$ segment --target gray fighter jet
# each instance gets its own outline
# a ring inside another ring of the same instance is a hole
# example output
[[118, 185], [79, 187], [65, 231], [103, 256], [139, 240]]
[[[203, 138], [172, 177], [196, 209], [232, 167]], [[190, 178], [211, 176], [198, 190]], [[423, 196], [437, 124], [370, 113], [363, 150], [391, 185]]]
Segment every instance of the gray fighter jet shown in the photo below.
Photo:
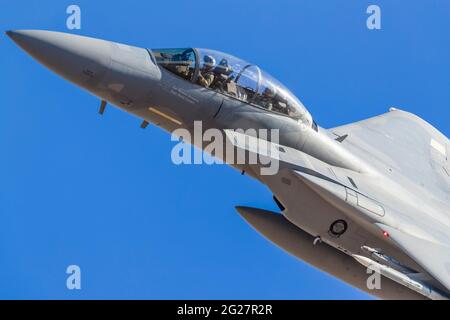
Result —
[[[204, 130], [215, 128], [223, 132], [233, 151], [243, 151], [246, 156], [258, 155], [260, 160], [252, 163], [227, 161], [234, 167], [265, 184], [273, 193], [280, 212], [270, 212], [263, 209], [238, 206], [237, 210], [246, 221], [264, 236], [283, 249], [310, 264], [372, 295], [387, 299], [449, 299], [450, 293], [450, 142], [445, 136], [425, 121], [410, 113], [395, 109], [375, 117], [335, 128], [325, 129], [318, 126], [302, 103], [286, 88], [257, 66], [227, 54], [212, 50], [191, 48], [173, 49], [147, 49], [81, 36], [48, 31], [22, 30], [6, 32], [11, 39], [38, 61], [64, 78], [95, 95], [101, 100], [100, 114], [109, 103], [143, 119], [142, 128], [152, 123], [170, 132], [182, 128], [193, 133], [196, 121], [201, 121]], [[370, 269], [381, 273], [381, 288], [371, 288]], [[271, 161], [278, 161], [276, 173], [262, 174], [262, 169]], [[259, 135], [260, 129], [278, 130], [277, 138]], [[222, 159], [232, 151], [210, 153]], [[267, 144], [265, 148], [255, 147], [262, 142]], [[206, 148], [202, 141], [198, 146]]]

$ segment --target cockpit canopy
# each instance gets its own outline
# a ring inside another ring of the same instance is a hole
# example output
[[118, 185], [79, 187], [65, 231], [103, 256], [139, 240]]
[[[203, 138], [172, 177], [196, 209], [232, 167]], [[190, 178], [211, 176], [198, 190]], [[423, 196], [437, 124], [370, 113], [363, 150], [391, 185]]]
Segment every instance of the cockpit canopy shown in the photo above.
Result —
[[158, 65], [187, 80], [250, 104], [272, 111], [287, 115], [308, 125], [312, 125], [312, 117], [302, 104], [291, 92], [275, 79], [255, 65], [246, 62], [231, 55], [208, 49], [180, 48], [182, 49], [151, 49]]

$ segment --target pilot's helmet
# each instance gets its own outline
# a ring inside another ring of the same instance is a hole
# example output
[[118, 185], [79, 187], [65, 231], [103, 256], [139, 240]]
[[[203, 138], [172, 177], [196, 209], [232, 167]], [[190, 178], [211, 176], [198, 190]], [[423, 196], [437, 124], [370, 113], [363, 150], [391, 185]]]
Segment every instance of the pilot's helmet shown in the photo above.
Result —
[[229, 67], [228, 60], [224, 58], [223, 57], [219, 63], [220, 66], [224, 68], [228, 68]]
[[222, 58], [219, 63], [217, 67], [217, 69], [221, 72], [225, 73], [229, 73], [233, 70], [232, 69], [229, 65], [228, 60], [224, 58]]
[[209, 69], [213, 68], [216, 64], [215, 58], [210, 55], [205, 55], [203, 59], [204, 61], [204, 66]]

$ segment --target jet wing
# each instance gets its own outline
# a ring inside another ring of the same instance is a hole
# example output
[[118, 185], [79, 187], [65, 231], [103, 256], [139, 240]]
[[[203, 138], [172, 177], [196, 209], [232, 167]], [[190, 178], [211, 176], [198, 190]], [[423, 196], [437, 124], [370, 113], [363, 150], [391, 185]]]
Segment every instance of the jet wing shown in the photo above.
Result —
[[[424, 185], [442, 205], [442, 214], [447, 215], [450, 202], [450, 171], [446, 171], [449, 167], [448, 157], [450, 153], [449, 140], [432, 126], [416, 116], [403, 111], [395, 110], [379, 116], [329, 130], [336, 135], [336, 140], [350, 151], [386, 172], [386, 167], [394, 170], [394, 177], [406, 178], [416, 185]], [[425, 239], [409, 232], [405, 229], [400, 230], [377, 223], [379, 228], [388, 232], [392, 241], [426, 271], [448, 290], [450, 290], [450, 242], [444, 240], [440, 243]], [[329, 171], [329, 166], [301, 151], [282, 146], [283, 150], [277, 156], [281, 167], [288, 170], [305, 179], [312, 189], [324, 196], [323, 190], [327, 190], [338, 197], [343, 190], [352, 189], [350, 185], [337, 181]], [[420, 223], [414, 227], [420, 230], [419, 234], [429, 234], [433, 232], [427, 227], [436, 223], [432, 218], [425, 223]], [[251, 145], [238, 141], [234, 144], [251, 152], [259, 152]], [[375, 212], [373, 200], [368, 208], [370, 212]], [[263, 177], [270, 185], [270, 176]], [[362, 200], [371, 199], [362, 194]], [[340, 168], [332, 168], [336, 173]], [[381, 209], [379, 216], [383, 216]]]
[[422, 239], [388, 226], [381, 224], [377, 224], [382, 230], [388, 232], [390, 239], [407, 254], [413, 259], [438, 281], [445, 286], [447, 290], [450, 290], [450, 247], [439, 244]]
[[383, 166], [383, 172], [388, 167], [417, 184], [424, 184], [431, 190], [441, 195], [449, 201], [450, 197], [450, 144], [448, 138], [422, 119], [410, 113], [392, 108], [391, 111], [381, 115], [328, 130], [336, 136], [337, 141], [341, 142], [343, 146], [364, 159], [368, 159], [373, 164]]

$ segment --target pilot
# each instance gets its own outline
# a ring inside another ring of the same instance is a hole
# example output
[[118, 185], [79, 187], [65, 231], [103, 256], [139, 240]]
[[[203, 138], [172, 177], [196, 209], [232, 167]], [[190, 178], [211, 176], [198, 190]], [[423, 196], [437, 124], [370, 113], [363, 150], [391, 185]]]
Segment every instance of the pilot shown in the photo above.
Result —
[[223, 58], [219, 63], [214, 69], [214, 80], [210, 87], [215, 88], [222, 90], [223, 90], [224, 86], [227, 81], [231, 80], [230, 75], [232, 74], [233, 70], [229, 64], [227, 59]]
[[198, 76], [198, 81], [197, 79], [198, 84], [199, 84], [205, 87], [210, 87], [213, 82], [215, 77], [214, 72], [213, 70], [216, 64], [215, 58], [209, 55], [205, 55], [203, 59], [204, 62], [203, 67]]
[[227, 59], [223, 58], [219, 63], [217, 67], [215, 68], [216, 72], [222, 74], [226, 76], [229, 76], [232, 72], [233, 71], [231, 67], [229, 64]]

